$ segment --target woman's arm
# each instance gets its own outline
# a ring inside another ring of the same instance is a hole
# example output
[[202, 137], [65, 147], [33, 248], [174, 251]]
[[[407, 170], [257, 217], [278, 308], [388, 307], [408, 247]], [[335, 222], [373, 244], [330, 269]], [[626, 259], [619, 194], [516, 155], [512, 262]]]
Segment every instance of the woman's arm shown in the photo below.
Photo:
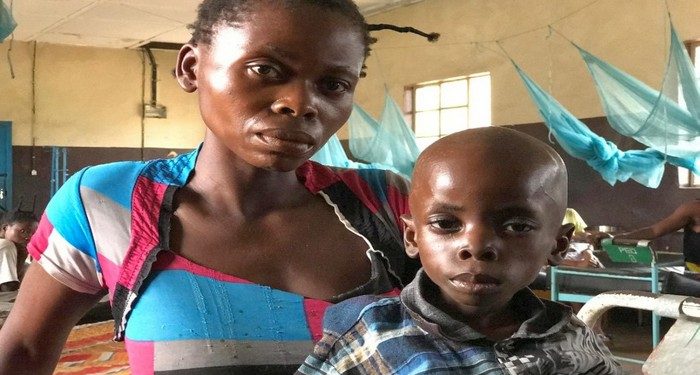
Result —
[[84, 314], [100, 300], [101, 296], [81, 293], [69, 288], [53, 278], [38, 263], [32, 263], [21, 285], [18, 296], [7, 320], [0, 331], [0, 374], [51, 374], [56, 366], [61, 352], [70, 331]]

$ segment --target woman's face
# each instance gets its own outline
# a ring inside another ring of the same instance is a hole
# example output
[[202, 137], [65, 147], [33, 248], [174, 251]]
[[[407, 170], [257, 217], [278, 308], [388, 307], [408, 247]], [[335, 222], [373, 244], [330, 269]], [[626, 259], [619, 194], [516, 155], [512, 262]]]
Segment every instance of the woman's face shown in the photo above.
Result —
[[275, 4], [254, 8], [244, 21], [235, 26], [223, 25], [214, 28], [211, 44], [183, 47], [178, 60], [178, 78], [185, 91], [199, 91], [199, 103], [202, 117], [212, 135], [238, 158], [255, 167], [279, 171], [292, 171], [308, 159], [345, 123], [352, 110], [353, 97], [364, 59], [364, 41], [359, 29], [340, 13], [305, 4], [292, 10]]

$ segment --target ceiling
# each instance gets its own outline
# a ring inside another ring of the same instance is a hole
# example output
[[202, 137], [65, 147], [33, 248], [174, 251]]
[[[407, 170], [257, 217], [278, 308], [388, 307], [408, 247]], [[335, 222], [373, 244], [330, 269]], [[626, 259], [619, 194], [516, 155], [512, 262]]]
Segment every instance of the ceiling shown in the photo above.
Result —
[[[12, 6], [13, 16], [18, 25], [14, 32], [14, 40], [113, 48], [135, 48], [151, 42], [176, 43], [183, 43], [191, 37], [186, 26], [194, 20], [197, 6], [201, 0], [0, 0]], [[355, 0], [364, 14], [369, 15], [423, 0]]]

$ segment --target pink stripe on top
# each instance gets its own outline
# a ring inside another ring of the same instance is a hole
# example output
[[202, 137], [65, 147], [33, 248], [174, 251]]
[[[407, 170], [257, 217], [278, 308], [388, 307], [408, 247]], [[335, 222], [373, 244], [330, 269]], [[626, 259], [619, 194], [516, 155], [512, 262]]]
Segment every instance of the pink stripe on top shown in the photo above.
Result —
[[[130, 289], [134, 288], [136, 282], [140, 281], [137, 276], [145, 262], [150, 250], [154, 248], [159, 242], [159, 230], [158, 226], [161, 206], [167, 185], [154, 182], [146, 177], [140, 176], [137, 181], [133, 193], [133, 197], [139, 197], [132, 199], [131, 240], [122, 268], [122, 273], [120, 276], [120, 284]], [[129, 256], [132, 252], [138, 254], [138, 256]]]
[[51, 233], [54, 229], [53, 225], [49, 220], [45, 213], [43, 213], [38, 228], [32, 239], [27, 246], [27, 249], [29, 253], [34, 260], [39, 260], [42, 254], [44, 253], [48, 246], [48, 240]]
[[205, 277], [220, 281], [232, 283], [253, 284], [253, 283], [247, 280], [226, 274], [206, 267], [193, 262], [171, 251], [167, 250], [160, 253], [159, 254], [156, 261], [153, 265], [153, 270], [181, 270], [189, 272], [196, 275]]

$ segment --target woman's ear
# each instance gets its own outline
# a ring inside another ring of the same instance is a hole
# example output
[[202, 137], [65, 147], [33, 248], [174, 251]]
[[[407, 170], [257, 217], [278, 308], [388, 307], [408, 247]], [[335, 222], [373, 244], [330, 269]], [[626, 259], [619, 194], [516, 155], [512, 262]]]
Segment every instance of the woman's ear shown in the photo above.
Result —
[[408, 256], [412, 258], [418, 258], [419, 254], [419, 250], [416, 241], [415, 237], [416, 233], [415, 226], [412, 216], [406, 214], [401, 216], [401, 219], [404, 223], [406, 227], [404, 231], [404, 240], [405, 250]]
[[175, 76], [181, 88], [186, 92], [191, 93], [197, 90], [197, 74], [199, 54], [198, 47], [190, 43], [186, 44], [179, 50], [175, 70]]
[[562, 225], [559, 229], [556, 240], [556, 244], [551, 252], [548, 257], [548, 263], [551, 265], [559, 265], [563, 260], [565, 255], [568, 250], [569, 244], [573, 235], [575, 228], [573, 224], [568, 223]]

